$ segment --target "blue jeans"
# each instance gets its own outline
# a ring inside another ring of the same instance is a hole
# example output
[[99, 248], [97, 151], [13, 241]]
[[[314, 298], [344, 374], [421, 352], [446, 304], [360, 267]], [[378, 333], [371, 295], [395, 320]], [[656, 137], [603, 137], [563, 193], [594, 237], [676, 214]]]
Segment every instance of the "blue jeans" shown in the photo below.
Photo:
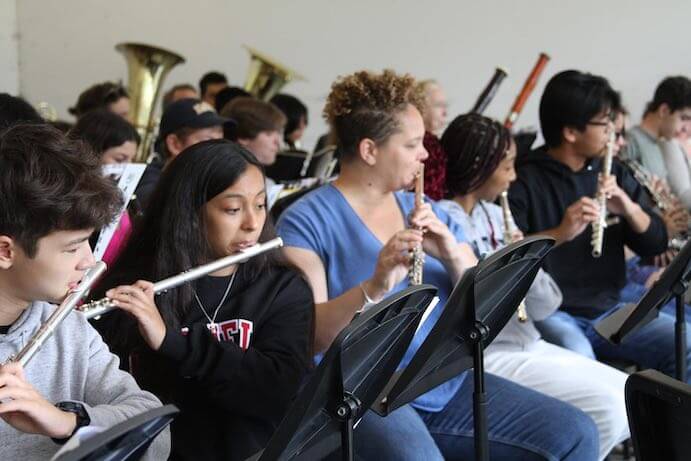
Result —
[[[659, 315], [649, 323], [628, 336], [620, 345], [611, 344], [594, 331], [594, 325], [603, 317], [621, 306], [616, 306], [607, 313], [595, 320], [588, 320], [585, 332], [599, 359], [622, 359], [633, 362], [644, 368], [653, 368], [675, 378], [676, 374], [675, 359], [675, 338], [674, 329], [675, 317], [668, 313], [671, 306], [667, 305]], [[687, 320], [687, 328], [686, 337], [687, 345], [686, 356], [687, 370], [691, 370], [691, 351], [689, 347], [691, 343], [691, 333]], [[691, 382], [691, 378], [687, 372], [687, 382]]]
[[[596, 426], [589, 416], [572, 406], [490, 374], [486, 374], [487, 410], [491, 460], [549, 460], [588, 461], [598, 459], [598, 435]], [[474, 450], [472, 406], [473, 378], [469, 374], [457, 393], [440, 413], [431, 413], [404, 406], [384, 419], [370, 413], [365, 416], [356, 430], [356, 452], [359, 459], [390, 460], [420, 460], [433, 459], [464, 460], [473, 459]]]
[[592, 359], [595, 359], [595, 353], [590, 342], [583, 332], [583, 328], [578, 323], [574, 317], [564, 311], [558, 310], [547, 318], [541, 321], [535, 322], [535, 326], [539, 331], [545, 341], [565, 348]]
[[[584, 340], [588, 342], [598, 359], [603, 360], [623, 360], [635, 363], [644, 368], [653, 368], [675, 378], [676, 377], [674, 335], [674, 299], [663, 308], [659, 316], [638, 330], [631, 334], [619, 345], [614, 345], [603, 338], [595, 331], [594, 326], [601, 319], [622, 306], [621, 303], [599, 317], [593, 320], [580, 317], [576, 318], [562, 311], [557, 312], [541, 323], [547, 322], [552, 334], [556, 334], [556, 340], [551, 336], [545, 335], [545, 340], [590, 357], [592, 356], [583, 352], [586, 348], [570, 348], [569, 344], [581, 344]], [[691, 370], [691, 333], [687, 320], [687, 349], [686, 354], [687, 370]], [[687, 382], [691, 382], [691, 373], [687, 373]], [[539, 329], [543, 333], [542, 324]]]
[[435, 442], [418, 413], [408, 404], [391, 413], [386, 417], [381, 417], [370, 410], [365, 414], [356, 428], [354, 434], [355, 455], [358, 460], [377, 460], [428, 461], [444, 459]]
[[[640, 285], [633, 282], [628, 282], [620, 291], [619, 298], [622, 303], [637, 303], [645, 294], [647, 290], [644, 285]], [[673, 297], [663, 306], [662, 311], [674, 316], [676, 315], [676, 299]], [[691, 306], [685, 303], [685, 313], [687, 321], [691, 319]]]

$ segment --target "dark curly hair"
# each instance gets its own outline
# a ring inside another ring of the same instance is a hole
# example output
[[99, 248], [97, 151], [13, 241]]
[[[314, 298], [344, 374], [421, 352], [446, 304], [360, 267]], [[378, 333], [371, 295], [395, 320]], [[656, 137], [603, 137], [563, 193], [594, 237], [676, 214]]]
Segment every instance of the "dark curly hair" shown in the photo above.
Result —
[[324, 109], [323, 114], [333, 131], [345, 157], [353, 155], [362, 139], [369, 138], [379, 145], [384, 143], [392, 135], [400, 129], [396, 115], [410, 104], [421, 110], [424, 106], [424, 98], [417, 86], [416, 80], [409, 74], [400, 75], [391, 70], [385, 70], [379, 74], [366, 71], [361, 71], [339, 79], [333, 84]]
[[0, 218], [0, 234], [12, 237], [30, 258], [35, 256], [39, 239], [55, 231], [97, 229], [105, 226], [114, 220], [122, 204], [122, 197], [116, 185], [102, 175], [95, 155], [85, 154], [90, 148], [82, 142], [70, 139], [58, 130], [46, 124], [32, 124], [22, 123], [13, 126], [6, 130], [0, 140]]
[[442, 134], [441, 143], [447, 156], [446, 185], [450, 197], [464, 195], [477, 189], [491, 176], [505, 156], [510, 146], [511, 138], [509, 130], [496, 121], [478, 114], [464, 114], [455, 118]]

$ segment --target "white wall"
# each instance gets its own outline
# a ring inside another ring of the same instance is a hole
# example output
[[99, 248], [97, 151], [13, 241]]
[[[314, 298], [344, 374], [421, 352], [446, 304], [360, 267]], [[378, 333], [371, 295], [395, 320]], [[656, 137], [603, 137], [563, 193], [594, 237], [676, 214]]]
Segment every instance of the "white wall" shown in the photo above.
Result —
[[[63, 117], [82, 89], [97, 81], [127, 78], [124, 60], [112, 47], [120, 41], [142, 41], [174, 50], [187, 57], [187, 63], [171, 72], [165, 86], [187, 81], [195, 83], [206, 70], [217, 69], [226, 73], [234, 84], [242, 84], [249, 59], [241, 44], [247, 43], [279, 59], [305, 75], [310, 81], [292, 84], [285, 89], [307, 102], [311, 116], [306, 142], [309, 147], [325, 129], [320, 113], [331, 83], [337, 76], [364, 68], [377, 70], [388, 67], [441, 81], [449, 96], [451, 116], [468, 110], [498, 65], [507, 68], [510, 74], [486, 113], [503, 119], [541, 50], [553, 56], [517, 126], [537, 125], [537, 104], [545, 82], [553, 73], [570, 67], [605, 75], [622, 93], [636, 120], [658, 81], [669, 73], [691, 75], [691, 2], [684, 0], [582, 0], [569, 2], [550, 0], [505, 1], [501, 0], [468, 1], [352, 0], [345, 2], [318, 0], [269, 1], [203, 0], [196, 1], [165, 0], [23, 0], [16, 3], [19, 29], [20, 87], [31, 102], [45, 100], [55, 105]], [[4, 34], [0, 36], [0, 50], [5, 49]]]
[[16, 6], [16, 0], [0, 0], [0, 93], [5, 92], [12, 94], [19, 94], [19, 74], [18, 51], [17, 17]]

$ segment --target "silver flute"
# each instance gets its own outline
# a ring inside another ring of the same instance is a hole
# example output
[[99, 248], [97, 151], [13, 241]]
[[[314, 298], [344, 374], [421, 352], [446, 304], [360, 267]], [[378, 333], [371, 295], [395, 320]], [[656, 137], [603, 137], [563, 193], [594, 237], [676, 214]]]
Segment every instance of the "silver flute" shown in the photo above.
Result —
[[[592, 223], [592, 237], [591, 241], [592, 249], [592, 256], [597, 259], [602, 255], [602, 251], [604, 239], [604, 232], [607, 225], [607, 196], [599, 188], [596, 197], [599, 207], [599, 213], [598, 220]], [[603, 179], [607, 178], [611, 175], [611, 171], [616, 139], [616, 135], [612, 129], [607, 145], [607, 151], [603, 161], [602, 172], [601, 172]]]
[[[254, 245], [240, 252], [221, 258], [210, 263], [205, 264], [160, 281], [155, 283], [153, 287], [154, 294], [157, 294], [191, 281], [198, 279], [209, 274], [236, 264], [243, 263], [255, 256], [280, 247], [284, 244], [281, 238], [275, 238], [264, 243]], [[83, 313], [87, 319], [91, 319], [99, 317], [117, 308], [109, 298], [104, 298], [83, 305], [76, 309]]]
[[[417, 244], [411, 252], [412, 263], [408, 274], [410, 285], [418, 285], [422, 284], [424, 265], [424, 253], [421, 244]], [[415, 206], [416, 208], [424, 204], [424, 164], [421, 164], [420, 169], [417, 175], [415, 183]]]
[[[511, 212], [508, 200], [508, 191], [504, 190], [500, 196], [500, 205], [502, 210], [504, 225], [503, 231], [504, 243], [507, 245], [514, 243], [513, 234], [517, 228], [515, 221]], [[522, 300], [518, 306], [516, 311], [519, 322], [523, 323], [528, 320], [527, 309], [526, 310], [525, 300]]]
[[81, 281], [76, 288], [70, 291], [67, 296], [62, 302], [29, 340], [25, 346], [13, 357], [9, 361], [18, 362], [25, 367], [65, 318], [72, 312], [75, 307], [86, 295], [89, 289], [106, 269], [106, 264], [102, 262], [98, 262], [86, 271]]

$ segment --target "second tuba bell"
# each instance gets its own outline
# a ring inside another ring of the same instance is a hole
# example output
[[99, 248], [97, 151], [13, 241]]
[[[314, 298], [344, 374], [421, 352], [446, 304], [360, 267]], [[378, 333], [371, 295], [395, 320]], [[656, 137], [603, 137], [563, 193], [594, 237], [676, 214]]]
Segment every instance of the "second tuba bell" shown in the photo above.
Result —
[[275, 95], [289, 82], [295, 80], [306, 80], [303, 76], [250, 47], [244, 46], [248, 51], [251, 59], [246, 81], [244, 86], [245, 90], [257, 98], [264, 101], [268, 101]]

